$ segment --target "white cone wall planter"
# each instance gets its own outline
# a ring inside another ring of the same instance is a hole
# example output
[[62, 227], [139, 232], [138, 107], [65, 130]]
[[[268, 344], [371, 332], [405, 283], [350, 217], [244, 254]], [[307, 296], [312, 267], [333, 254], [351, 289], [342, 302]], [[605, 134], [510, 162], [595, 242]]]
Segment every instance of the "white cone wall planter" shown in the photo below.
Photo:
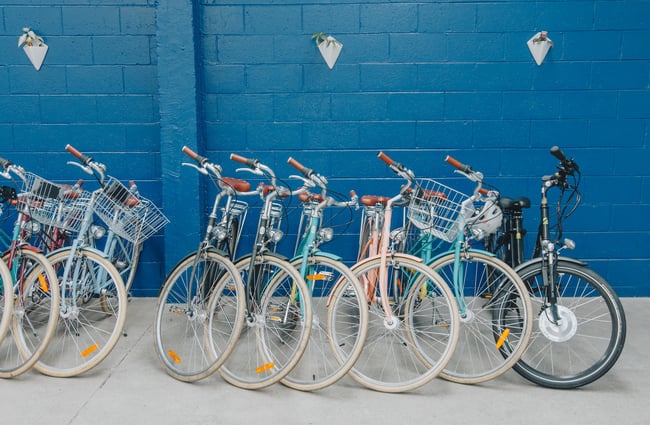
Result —
[[40, 69], [44, 60], [48, 50], [48, 46], [44, 44], [40, 46], [32, 46], [24, 45], [23, 49], [34, 67], [38, 71]]
[[321, 42], [318, 46], [321, 54], [330, 69], [333, 68], [337, 60], [342, 49], [342, 44], [329, 35], [325, 41]]
[[18, 47], [23, 46], [23, 49], [33, 66], [38, 71], [41, 67], [48, 50], [48, 47], [40, 36], [36, 34], [29, 28], [23, 28], [23, 33], [19, 38], [18, 43]]
[[543, 62], [548, 52], [553, 45], [552, 40], [548, 36], [546, 31], [541, 31], [536, 34], [528, 40], [527, 44], [530, 51], [537, 65], [540, 66]]
[[322, 56], [329, 68], [329, 70], [333, 68], [339, 56], [343, 46], [341, 42], [340, 42], [333, 37], [322, 33], [316, 33], [312, 35], [312, 39], [315, 39], [316, 44]]

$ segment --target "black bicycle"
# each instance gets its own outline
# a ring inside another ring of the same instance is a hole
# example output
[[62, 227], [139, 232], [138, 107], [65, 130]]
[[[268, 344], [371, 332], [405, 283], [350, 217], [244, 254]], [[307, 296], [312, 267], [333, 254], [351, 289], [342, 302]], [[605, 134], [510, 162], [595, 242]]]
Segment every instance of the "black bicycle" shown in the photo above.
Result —
[[[579, 166], [573, 159], [568, 159], [556, 145], [549, 152], [559, 160], [556, 173], [542, 177], [540, 210], [541, 214], [538, 232], [532, 257], [525, 262], [523, 212], [532, 205], [527, 197], [513, 198], [500, 197], [499, 204], [503, 212], [503, 224], [500, 230], [486, 240], [486, 247], [514, 267], [529, 288], [536, 316], [532, 335], [527, 349], [514, 368], [520, 375], [541, 386], [564, 389], [580, 387], [599, 379], [613, 367], [622, 352], [626, 335], [626, 319], [620, 300], [607, 281], [588, 267], [587, 263], [560, 255], [562, 250], [575, 248], [575, 243], [569, 239], [563, 239], [563, 223], [577, 208], [581, 199], [579, 188], [581, 177]], [[558, 189], [555, 216], [551, 215], [548, 196], [551, 189]]]

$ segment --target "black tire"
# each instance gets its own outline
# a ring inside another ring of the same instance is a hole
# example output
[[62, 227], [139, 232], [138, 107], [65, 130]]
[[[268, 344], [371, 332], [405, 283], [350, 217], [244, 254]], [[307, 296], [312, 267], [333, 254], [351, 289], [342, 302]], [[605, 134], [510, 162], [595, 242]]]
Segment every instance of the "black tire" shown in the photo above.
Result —
[[559, 258], [557, 265], [559, 284], [558, 304], [560, 316], [565, 318], [565, 322], [558, 326], [550, 322], [546, 313], [542, 289], [542, 266], [541, 261], [526, 263], [516, 269], [526, 284], [530, 288], [535, 316], [533, 332], [528, 347], [514, 368], [519, 374], [532, 382], [545, 387], [561, 389], [577, 388], [595, 381], [607, 373], [617, 361], [624, 346], [626, 335], [626, 321], [624, 311], [619, 299], [609, 284], [600, 276], [586, 267], [572, 261]]

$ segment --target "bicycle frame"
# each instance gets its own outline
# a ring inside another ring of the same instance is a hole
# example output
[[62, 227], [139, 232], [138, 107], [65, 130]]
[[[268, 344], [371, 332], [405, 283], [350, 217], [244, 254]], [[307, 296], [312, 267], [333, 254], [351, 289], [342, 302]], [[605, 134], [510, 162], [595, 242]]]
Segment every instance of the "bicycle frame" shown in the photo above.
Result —
[[[318, 247], [323, 242], [323, 238], [320, 234], [322, 219], [322, 210], [330, 205], [349, 206], [357, 205], [357, 199], [356, 194], [352, 193], [352, 200], [347, 202], [341, 202], [337, 203], [334, 199], [327, 197], [325, 188], [323, 184], [323, 191], [320, 196], [323, 201], [308, 200], [303, 203], [303, 216], [308, 216], [305, 226], [305, 230], [299, 240], [292, 263], [301, 258], [300, 273], [304, 278], [311, 294], [313, 294], [315, 281], [326, 279], [325, 276], [312, 275], [308, 273], [309, 262], [308, 260], [310, 256], [321, 256], [330, 258], [337, 261], [342, 261], [341, 257], [331, 253], [320, 251]], [[304, 193], [308, 191], [308, 180], [304, 179], [306, 186], [292, 194]]]

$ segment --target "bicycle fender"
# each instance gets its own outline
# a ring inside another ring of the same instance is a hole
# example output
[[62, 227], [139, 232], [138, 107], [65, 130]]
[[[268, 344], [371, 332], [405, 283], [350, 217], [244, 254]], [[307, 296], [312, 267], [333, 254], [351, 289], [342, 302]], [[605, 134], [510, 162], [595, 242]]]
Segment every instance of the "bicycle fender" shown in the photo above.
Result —
[[[517, 272], [528, 266], [542, 262], [543, 259], [540, 257], [526, 261], [513, 269]], [[561, 256], [557, 258], [557, 261], [563, 261], [571, 263], [577, 265], [585, 267], [588, 265], [586, 262], [579, 260], [573, 258]]]
[[[439, 259], [455, 252], [453, 249], [438, 254], [432, 259], [427, 261], [427, 265], [429, 265], [429, 266]], [[492, 257], [496, 258], [496, 254], [480, 249], [472, 249], [468, 250], [471, 252], [475, 252], [483, 254]], [[461, 254], [462, 256], [462, 252], [461, 250]]]
[[[79, 247], [75, 250], [78, 251], [89, 251], [93, 252], [101, 257], [105, 259], [107, 259], [106, 255], [103, 251], [93, 247], [87, 246], [83, 246], [85, 247]], [[46, 257], [50, 257], [49, 256], [64, 250], [70, 251], [72, 247], [68, 246], [65, 246], [67, 247], [62, 247], [50, 252], [46, 254]]]
[[[317, 257], [323, 257], [328, 258], [335, 261], [342, 261], [342, 257], [332, 253], [319, 251], [317, 251], [310, 254]], [[300, 255], [293, 258], [292, 258], [290, 262], [294, 263], [293, 262], [303, 258], [304, 257]]]
[[289, 262], [289, 261], [288, 257], [285, 256], [277, 253], [269, 252], [266, 252], [258, 254], [263, 257], [273, 257], [283, 261]]
[[[402, 253], [396, 253], [387, 257], [393, 258], [402, 259], [401, 258], [414, 260], [420, 263], [424, 263], [423, 262], [422, 258], [410, 254]], [[364, 259], [360, 261], [353, 265], [350, 269], [353, 271], [359, 267], [373, 260], [381, 257], [380, 255], [376, 255]]]

